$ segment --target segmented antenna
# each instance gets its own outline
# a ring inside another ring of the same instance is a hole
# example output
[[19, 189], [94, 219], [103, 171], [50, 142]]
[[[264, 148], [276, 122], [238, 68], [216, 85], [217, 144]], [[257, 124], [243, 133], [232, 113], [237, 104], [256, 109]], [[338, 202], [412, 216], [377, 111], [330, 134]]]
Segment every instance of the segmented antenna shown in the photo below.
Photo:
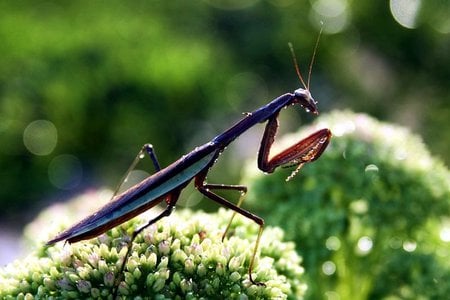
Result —
[[319, 33], [314, 49], [310, 64], [308, 74], [308, 83], [307, 81], [308, 90], [309, 90], [311, 74], [312, 72], [312, 68], [316, 55], [316, 54], [318, 47], [320, 39], [323, 29], [323, 23]]
[[288, 43], [296, 72], [298, 77], [300, 81], [303, 85], [306, 90], [309, 90], [310, 82], [312, 71], [312, 67], [314, 63], [315, 58], [323, 28], [323, 24], [322, 24], [314, 49], [313, 53], [309, 67], [307, 84], [305, 84], [305, 82], [301, 74], [297, 60], [293, 47], [292, 43], [290, 42]]
[[293, 60], [294, 66], [298, 77], [300, 81], [303, 85], [305, 89], [309, 90], [309, 87], [307, 87], [304, 81], [300, 71], [299, 67], [294, 50], [293, 46], [291, 42], [289, 42], [288, 45], [290, 49], [292, 58]]

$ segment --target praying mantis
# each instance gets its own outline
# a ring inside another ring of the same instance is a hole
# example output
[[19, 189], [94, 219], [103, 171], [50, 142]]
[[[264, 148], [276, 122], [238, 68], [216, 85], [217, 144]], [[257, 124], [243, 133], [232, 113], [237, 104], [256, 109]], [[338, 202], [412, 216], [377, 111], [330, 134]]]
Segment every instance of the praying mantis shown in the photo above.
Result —
[[[266, 123], [265, 128], [258, 151], [257, 164], [259, 169], [266, 173], [273, 173], [277, 167], [292, 166], [297, 167], [287, 179], [292, 179], [303, 165], [317, 160], [328, 146], [332, 135], [329, 129], [324, 128], [317, 131], [277, 154], [271, 157], [270, 152], [279, 126], [278, 117], [281, 110], [288, 107], [297, 106], [303, 108], [307, 113], [318, 114], [317, 102], [313, 98], [309, 90], [309, 82], [312, 64], [317, 46], [314, 51], [309, 70], [308, 85], [302, 78], [291, 44], [289, 44], [298, 76], [303, 85], [292, 93], [286, 93], [276, 98], [267, 104], [245, 115], [242, 119], [231, 127], [208, 142], [194, 149], [166, 167], [161, 168], [152, 145], [147, 143], [142, 147], [133, 163], [125, 175], [124, 180], [140, 159], [147, 153], [152, 162], [156, 172], [120, 194], [115, 193], [110, 201], [96, 212], [62, 232], [47, 242], [47, 246], [62, 241], [73, 243], [96, 237], [108, 230], [123, 223], [160, 203], [165, 202], [166, 206], [159, 214], [133, 232], [128, 243], [128, 248], [122, 263], [119, 274], [122, 274], [131, 251], [132, 244], [137, 235], [149, 226], [170, 215], [176, 205], [182, 190], [193, 180], [196, 189], [209, 199], [225, 207], [234, 211], [233, 215], [223, 236], [224, 237], [236, 213], [254, 221], [258, 225], [259, 229], [248, 270], [249, 279], [252, 284], [265, 285], [253, 278], [252, 271], [254, 267], [255, 259], [264, 226], [264, 219], [246, 210], [241, 207], [243, 197], [247, 191], [247, 187], [243, 185], [215, 184], [206, 182], [208, 173], [227, 146], [249, 129], [260, 123]], [[240, 192], [241, 196], [237, 204], [232, 203], [215, 192], [221, 190], [234, 190]], [[115, 298], [117, 291], [117, 285], [113, 293]]]

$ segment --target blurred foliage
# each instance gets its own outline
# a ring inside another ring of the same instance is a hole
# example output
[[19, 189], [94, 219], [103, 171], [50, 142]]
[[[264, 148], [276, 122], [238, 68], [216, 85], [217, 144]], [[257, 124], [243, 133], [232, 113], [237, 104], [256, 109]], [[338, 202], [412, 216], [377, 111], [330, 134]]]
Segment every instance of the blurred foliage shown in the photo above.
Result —
[[278, 170], [272, 175], [266, 176], [256, 172], [253, 163], [246, 168], [246, 173], [242, 181], [248, 185], [249, 191], [244, 207], [265, 218], [267, 224], [279, 226], [285, 230], [287, 238], [295, 241], [299, 252], [304, 258], [305, 272], [308, 279], [308, 299], [425, 299], [445, 299], [450, 293], [450, 247], [450, 172], [441, 162], [431, 156], [421, 140], [402, 127], [380, 122], [364, 114], [339, 111], [320, 116], [312, 127], [287, 136], [279, 141], [279, 148], [284, 149], [283, 145], [292, 145], [302, 136], [318, 128], [330, 128], [334, 135], [330, 145], [318, 161], [304, 166], [299, 174], [287, 184], [283, 182], [292, 170]]
[[[193, 2], [179, 1], [73, 1], [1, 1], [0, 7], [0, 179], [3, 187], [0, 192], [1, 220], [22, 223], [47, 201], [64, 198], [89, 186], [114, 185], [142, 144], [152, 141], [162, 164], [166, 165], [197, 145], [205, 142], [240, 118], [242, 112], [255, 109], [282, 93], [293, 91], [299, 84], [295, 75], [287, 45], [290, 40], [294, 44], [301, 68], [306, 71], [322, 19], [325, 25], [312, 76], [311, 89], [322, 110], [347, 107], [406, 125], [423, 135], [433, 151], [449, 163], [449, 64], [448, 1], [422, 0], [413, 30], [401, 26], [393, 17], [388, 3], [381, 1], [352, 2], [344, 0], [293, 1], [287, 0], [254, 0], [232, 1], [206, 0]], [[223, 158], [224, 162], [215, 182], [238, 182], [240, 152]], [[26, 131], [34, 120], [47, 120], [45, 132], [34, 133], [42, 128]], [[38, 155], [33, 154], [27, 144], [37, 142], [37, 149], [46, 148]], [[31, 132], [31, 141], [25, 140], [27, 132]], [[297, 121], [288, 127], [298, 127]]]
[[[248, 278], [248, 268], [253, 252], [254, 244], [258, 229], [254, 222], [240, 218], [235, 221], [230, 229], [234, 234], [222, 241], [223, 231], [229, 221], [230, 213], [222, 209], [214, 214], [209, 214], [187, 210], [180, 210], [147, 228], [136, 238], [119, 285], [118, 294], [123, 299], [204, 299], [208, 298], [233, 299], [299, 299], [303, 297], [306, 287], [303, 281], [303, 269], [300, 265], [301, 258], [296, 254], [294, 243], [282, 241], [284, 232], [276, 228], [267, 228], [262, 237], [254, 271], [255, 279], [265, 282], [268, 286], [259, 286], [251, 284]], [[140, 216], [99, 236], [88, 241], [67, 245], [61, 242], [50, 247], [44, 246], [43, 241], [47, 240], [60, 229], [82, 217], [85, 210], [93, 210], [92, 202], [102, 199], [106, 203], [105, 191], [92, 191], [77, 198], [65, 205], [55, 205], [42, 212], [38, 218], [27, 227], [27, 238], [35, 247], [35, 252], [22, 260], [18, 260], [0, 270], [0, 299], [7, 299], [54, 299], [111, 299], [114, 284], [127, 249], [124, 239], [124, 232], [131, 236], [132, 231], [148, 222], [147, 216]], [[54, 218], [63, 214], [68, 218]], [[50, 219], [59, 221], [49, 223]]]

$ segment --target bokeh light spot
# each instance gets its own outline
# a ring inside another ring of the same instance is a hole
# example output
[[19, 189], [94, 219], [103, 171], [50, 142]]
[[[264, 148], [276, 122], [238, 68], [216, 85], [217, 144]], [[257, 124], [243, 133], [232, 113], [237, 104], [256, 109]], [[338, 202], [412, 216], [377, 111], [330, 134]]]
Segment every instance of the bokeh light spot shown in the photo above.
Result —
[[421, 0], [390, 0], [390, 7], [391, 13], [396, 21], [402, 26], [406, 28], [412, 29], [416, 27], [416, 23], [417, 17], [421, 4]]
[[341, 242], [339, 238], [335, 236], [330, 236], [326, 241], [326, 248], [329, 250], [338, 251], [341, 246]]
[[329, 276], [334, 274], [336, 270], [336, 265], [331, 261], [327, 261], [322, 264], [322, 271], [324, 274]]
[[188, 192], [188, 196], [186, 197], [182, 197], [177, 204], [181, 207], [187, 208], [192, 207], [194, 207], [200, 203], [202, 199], [203, 198], [199, 196], [198, 193], [192, 192]]
[[450, 242], [450, 226], [444, 226], [440, 231], [440, 237], [442, 241], [446, 242]]
[[354, 212], [354, 213], [361, 214], [367, 213], [369, 208], [369, 205], [367, 201], [363, 199], [359, 199], [359, 200], [352, 201], [350, 204], [350, 210]]
[[23, 141], [26, 148], [33, 154], [42, 156], [50, 154], [56, 146], [57, 142], [57, 130], [54, 124], [47, 120], [35, 120], [28, 125], [25, 129], [23, 133]]
[[411, 240], [408, 240], [403, 242], [403, 249], [408, 252], [412, 252], [416, 250], [417, 246], [417, 243], [415, 241]]
[[348, 5], [346, 0], [316, 0], [312, 5], [313, 10], [311, 12], [310, 17], [314, 23], [319, 27], [323, 27], [323, 32], [330, 34], [334, 34], [342, 31], [348, 26], [349, 22], [349, 16]]
[[65, 190], [69, 190], [77, 187], [81, 183], [82, 177], [82, 166], [80, 160], [76, 157], [72, 155], [64, 154], [53, 158], [48, 167], [48, 174], [50, 182], [57, 188]]
[[377, 166], [374, 164], [370, 164], [365, 167], [365, 172], [367, 173], [378, 172], [379, 170], [378, 166]]
[[358, 253], [362, 254], [366, 254], [370, 252], [373, 246], [373, 242], [371, 238], [366, 236], [364, 236], [359, 239], [357, 244], [358, 252]]

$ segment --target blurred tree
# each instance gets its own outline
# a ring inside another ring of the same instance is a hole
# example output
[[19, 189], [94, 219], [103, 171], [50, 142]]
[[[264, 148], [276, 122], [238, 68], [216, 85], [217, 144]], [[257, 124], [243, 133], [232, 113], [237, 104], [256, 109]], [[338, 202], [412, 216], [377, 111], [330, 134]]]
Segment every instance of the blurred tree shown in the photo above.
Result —
[[[422, 133], [433, 152], [449, 162], [449, 96], [448, 92], [449, 64], [449, 31], [445, 13], [449, 2], [436, 1], [411, 1], [409, 20], [398, 19], [395, 8], [404, 1], [354, 3], [344, 0], [293, 1], [285, 0], [255, 1], [233, 1], [207, 0], [193, 3], [181, 1], [113, 1], [103, 2], [81, 1], [66, 3], [55, 1], [26, 2], [0, 2], [0, 140], [0, 179], [4, 188], [0, 191], [1, 219], [23, 222], [24, 207], [31, 213], [31, 206], [42, 207], [44, 199], [76, 192], [93, 185], [114, 184], [143, 143], [152, 141], [162, 162], [166, 164], [223, 130], [243, 112], [259, 106], [282, 93], [294, 90], [298, 85], [287, 47], [288, 40], [294, 43], [303, 73], [305, 73], [322, 19], [324, 31], [313, 72], [311, 89], [322, 110], [346, 107], [370, 113], [382, 119], [398, 122]], [[225, 156], [222, 171], [215, 175], [236, 183], [239, 171], [230, 156]], [[47, 120], [53, 125], [29, 129], [35, 138], [25, 141], [25, 131], [34, 120]], [[36, 147], [47, 147], [51, 153], [36, 154], [27, 147], [30, 143]], [[52, 137], [52, 128], [56, 128], [56, 142]]]

